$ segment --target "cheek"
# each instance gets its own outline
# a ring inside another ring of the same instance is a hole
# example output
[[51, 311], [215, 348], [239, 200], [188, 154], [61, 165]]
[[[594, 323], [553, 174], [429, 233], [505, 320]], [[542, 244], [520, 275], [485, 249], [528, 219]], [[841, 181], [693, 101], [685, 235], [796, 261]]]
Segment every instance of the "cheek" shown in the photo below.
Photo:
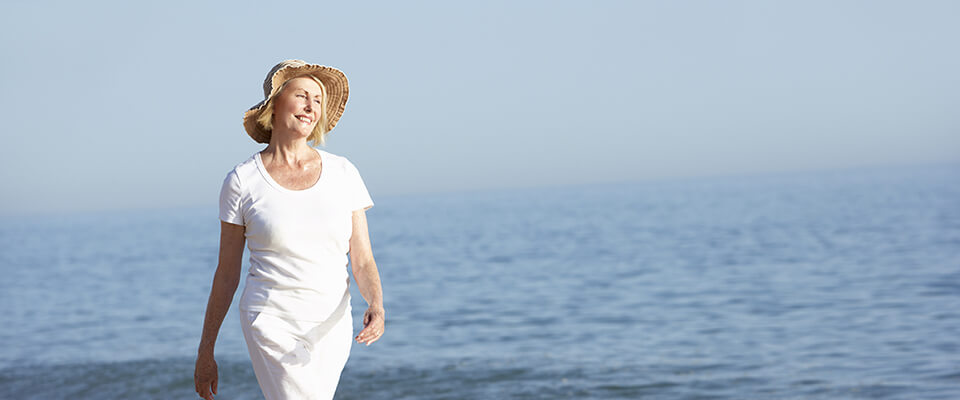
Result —
[[284, 101], [280, 101], [275, 104], [275, 110], [279, 112], [285, 112], [289, 110], [290, 108], [289, 101], [285, 100]]
[[284, 96], [277, 99], [275, 105], [275, 109], [279, 111], [288, 112], [292, 110], [297, 108], [299, 102], [297, 98], [295, 97]]

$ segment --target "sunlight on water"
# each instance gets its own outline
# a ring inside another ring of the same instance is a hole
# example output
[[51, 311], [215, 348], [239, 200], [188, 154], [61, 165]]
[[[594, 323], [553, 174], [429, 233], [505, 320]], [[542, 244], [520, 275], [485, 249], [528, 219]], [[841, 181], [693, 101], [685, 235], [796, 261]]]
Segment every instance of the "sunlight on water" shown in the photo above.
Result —
[[[954, 166], [710, 179], [384, 198], [368, 213], [374, 248], [383, 276], [388, 316], [387, 336], [372, 347], [355, 346], [339, 388], [338, 399], [525, 399], [832, 398], [952, 399], [960, 397], [960, 195], [960, 168]], [[205, 302], [216, 261], [217, 220], [215, 208], [8, 219], [0, 229], [3, 304], [8, 318], [0, 327], [0, 399], [192, 398], [192, 368]], [[223, 399], [260, 399], [233, 308], [224, 323], [217, 349]], [[366, 307], [353, 286], [355, 321]]]

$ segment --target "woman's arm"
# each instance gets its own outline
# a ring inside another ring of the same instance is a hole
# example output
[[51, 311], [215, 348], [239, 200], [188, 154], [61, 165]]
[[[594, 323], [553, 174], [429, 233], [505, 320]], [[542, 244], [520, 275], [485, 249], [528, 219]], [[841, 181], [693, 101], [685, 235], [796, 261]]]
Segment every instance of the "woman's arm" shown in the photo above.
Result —
[[195, 384], [197, 393], [204, 399], [212, 400], [211, 390], [216, 395], [218, 378], [217, 367], [214, 357], [214, 349], [219, 330], [239, 283], [241, 271], [241, 261], [245, 237], [245, 226], [221, 222], [219, 259], [207, 305], [204, 323], [195, 370]]
[[350, 255], [353, 274], [359, 290], [369, 306], [364, 316], [364, 328], [355, 339], [360, 343], [370, 344], [378, 340], [382, 335], [384, 331], [385, 313], [383, 303], [382, 289], [378, 270], [372, 252], [369, 236], [365, 210], [358, 210], [353, 212], [352, 220], [353, 232], [350, 241]]

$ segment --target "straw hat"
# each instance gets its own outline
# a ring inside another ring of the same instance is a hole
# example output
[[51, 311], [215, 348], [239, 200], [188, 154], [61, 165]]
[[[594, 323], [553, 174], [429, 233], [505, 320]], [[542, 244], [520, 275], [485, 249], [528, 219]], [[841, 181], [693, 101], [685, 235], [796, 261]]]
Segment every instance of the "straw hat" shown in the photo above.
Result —
[[318, 78], [325, 86], [325, 105], [328, 117], [326, 131], [331, 131], [337, 123], [344, 111], [349, 92], [347, 79], [343, 72], [333, 67], [312, 64], [308, 64], [301, 60], [285, 60], [274, 66], [268, 74], [263, 84], [264, 100], [256, 104], [244, 113], [243, 124], [246, 131], [257, 143], [269, 143], [272, 132], [267, 130], [256, 121], [258, 113], [270, 98], [276, 95], [283, 83], [290, 79], [306, 75], [312, 75]]

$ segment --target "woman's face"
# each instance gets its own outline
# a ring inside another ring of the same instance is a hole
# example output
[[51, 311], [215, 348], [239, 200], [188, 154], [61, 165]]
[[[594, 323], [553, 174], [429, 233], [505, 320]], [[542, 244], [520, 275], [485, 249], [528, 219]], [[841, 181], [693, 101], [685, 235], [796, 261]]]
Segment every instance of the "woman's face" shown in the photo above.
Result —
[[298, 77], [290, 80], [276, 96], [274, 100], [273, 117], [273, 132], [291, 132], [305, 138], [309, 136], [318, 122], [321, 113], [323, 102], [320, 85], [309, 77]]

